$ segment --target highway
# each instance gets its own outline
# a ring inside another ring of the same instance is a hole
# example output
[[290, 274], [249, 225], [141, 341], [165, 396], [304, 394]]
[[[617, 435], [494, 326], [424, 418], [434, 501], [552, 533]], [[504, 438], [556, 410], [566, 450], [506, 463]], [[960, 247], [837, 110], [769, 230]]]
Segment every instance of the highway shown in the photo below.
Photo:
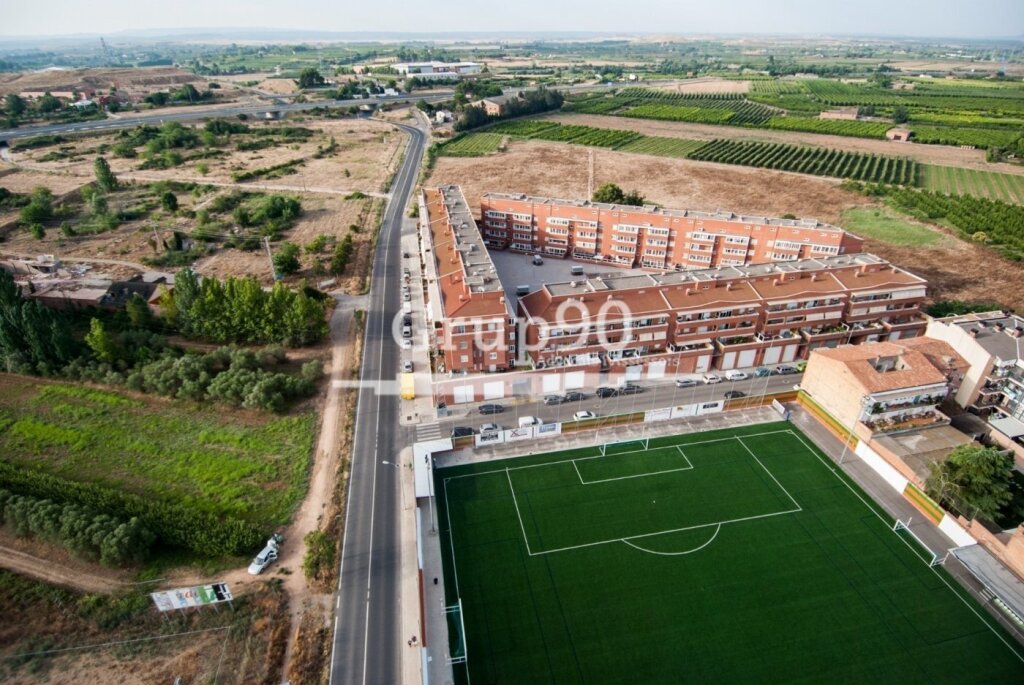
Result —
[[330, 684], [400, 683], [400, 650], [406, 643], [399, 633], [399, 571], [400, 567], [398, 470], [380, 462], [397, 460], [399, 450], [407, 443], [399, 437], [399, 397], [384, 392], [381, 383], [393, 381], [401, 353], [391, 334], [391, 323], [400, 307], [399, 284], [401, 280], [400, 238], [405, 206], [415, 186], [427, 137], [418, 128], [395, 124], [410, 135], [409, 145], [392, 187], [393, 194], [385, 212], [373, 266], [356, 419], [336, 605], [330, 669]]
[[[593, 387], [580, 390], [587, 396], [582, 400], [556, 405], [544, 405], [541, 399], [514, 403], [508, 400], [497, 400], [449, 406], [450, 416], [438, 420], [443, 436], [448, 436], [454, 426], [463, 426], [478, 429], [485, 423], [496, 423], [505, 428], [517, 427], [519, 417], [534, 416], [548, 422], [571, 420], [575, 412], [588, 409], [600, 417], [658, 408], [724, 399], [725, 391], [737, 390], [751, 396], [790, 390], [801, 381], [802, 374], [763, 376], [732, 382], [724, 380], [720, 383], [677, 388], [672, 379], [637, 382], [645, 390], [637, 394], [606, 398], [596, 397]], [[506, 410], [496, 415], [481, 415], [477, 407], [488, 403], [501, 404]]]
[[108, 130], [115, 130], [147, 124], [158, 125], [168, 121], [183, 122], [238, 115], [257, 116], [269, 112], [293, 112], [325, 107], [348, 107], [354, 105], [396, 103], [403, 104], [422, 100], [430, 101], [450, 99], [450, 92], [428, 95], [417, 95], [341, 100], [322, 100], [303, 103], [281, 104], [270, 102], [254, 105], [250, 104], [212, 110], [208, 109], [196, 110], [184, 107], [178, 110], [127, 117], [0, 130], [0, 142], [47, 134], [93, 133]]

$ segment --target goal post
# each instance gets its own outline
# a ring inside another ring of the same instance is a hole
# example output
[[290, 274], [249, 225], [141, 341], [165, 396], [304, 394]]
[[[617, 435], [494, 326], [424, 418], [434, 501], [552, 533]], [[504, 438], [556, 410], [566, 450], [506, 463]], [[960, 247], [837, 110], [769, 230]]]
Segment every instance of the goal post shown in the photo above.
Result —
[[455, 637], [454, 641], [450, 640], [450, 653], [447, 660], [448, 665], [461, 664], [467, 663], [466, 638], [461, 599], [459, 597], [458, 603], [454, 605], [446, 607], [445, 610], [450, 636], [454, 633]]
[[943, 565], [948, 557], [949, 553], [941, 554], [932, 551], [911, 528], [912, 516], [905, 521], [897, 518], [892, 529], [898, 536], [902, 532], [906, 532], [917, 544], [925, 552], [924, 559], [930, 567]]
[[649, 438], [639, 438], [608, 443], [604, 443], [598, 446], [601, 456], [605, 456], [617, 454], [627, 454], [631, 452], [647, 451], [649, 447]]

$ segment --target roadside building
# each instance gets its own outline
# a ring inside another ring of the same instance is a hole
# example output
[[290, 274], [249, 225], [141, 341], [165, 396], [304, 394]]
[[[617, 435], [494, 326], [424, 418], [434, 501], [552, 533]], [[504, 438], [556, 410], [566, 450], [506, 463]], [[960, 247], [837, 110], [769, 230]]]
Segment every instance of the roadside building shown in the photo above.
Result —
[[858, 345], [845, 345], [830, 349], [816, 349], [810, 353], [800, 387], [844, 426], [862, 425], [874, 434], [948, 423], [948, 419], [936, 408], [951, 393], [955, 393], [969, 367], [969, 363], [945, 342], [926, 337], [919, 337], [893, 342], [875, 342]]
[[999, 311], [993, 311], [931, 320], [928, 324], [927, 335], [947, 342], [958, 350], [970, 363], [969, 370], [955, 397], [958, 405], [986, 419], [989, 425], [1005, 437], [1004, 444], [1010, 446], [1009, 441], [1016, 441], [1017, 452], [1022, 452], [1021, 443], [1024, 439], [1024, 317]]
[[441, 373], [490, 372], [507, 370], [513, 363], [515, 348], [515, 328], [512, 322], [512, 312], [465, 197], [456, 185], [424, 190], [420, 197], [420, 220], [421, 244], [425, 247], [427, 302], [427, 318], [432, 346], [437, 355], [436, 369]]
[[739, 215], [731, 212], [712, 213], [682, 209], [668, 209], [652, 206], [639, 207], [503, 193], [487, 192], [481, 196], [481, 229], [488, 246], [618, 266], [657, 269], [697, 269], [828, 257], [862, 251], [863, 239], [837, 227], [815, 221]]
[[392, 64], [391, 68], [399, 74], [424, 80], [439, 80], [457, 78], [481, 73], [481, 65], [474, 62], [459, 62], [449, 63], [434, 61], [428, 62], [404, 63]]
[[816, 348], [914, 337], [923, 331], [926, 323], [919, 312], [928, 284], [922, 279], [868, 253], [786, 262], [651, 274], [598, 276], [565, 283], [548, 284], [519, 299], [520, 346], [538, 368], [598, 363], [602, 368], [626, 364], [643, 364], [657, 371], [686, 373], [743, 368], [799, 360]]
[[507, 104], [511, 99], [516, 99], [516, 96], [509, 96], [503, 95], [501, 96], [487, 97], [470, 103], [471, 106], [482, 108], [488, 116], [500, 116], [505, 113]]

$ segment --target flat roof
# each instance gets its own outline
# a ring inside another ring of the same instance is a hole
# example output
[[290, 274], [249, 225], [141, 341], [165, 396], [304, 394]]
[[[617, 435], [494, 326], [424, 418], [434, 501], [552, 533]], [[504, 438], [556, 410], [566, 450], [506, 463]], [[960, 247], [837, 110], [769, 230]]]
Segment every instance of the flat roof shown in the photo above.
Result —
[[481, 197], [499, 200], [524, 201], [536, 204], [608, 211], [623, 211], [638, 212], [655, 216], [664, 216], [676, 218], [711, 219], [753, 224], [803, 228], [827, 231], [844, 231], [844, 229], [812, 219], [790, 219], [745, 215], [722, 211], [709, 212], [685, 209], [673, 209], [650, 205], [639, 206], [610, 204], [585, 200], [572, 200], [513, 193], [485, 192]]
[[1015, 338], [1009, 333], [1018, 327], [1024, 328], [1024, 318], [1014, 315], [1008, 315], [999, 311], [966, 315], [965, 316], [942, 320], [962, 328], [965, 332], [976, 331], [975, 339], [980, 346], [991, 355], [1003, 361], [1008, 361], [1024, 359], [1024, 336]]

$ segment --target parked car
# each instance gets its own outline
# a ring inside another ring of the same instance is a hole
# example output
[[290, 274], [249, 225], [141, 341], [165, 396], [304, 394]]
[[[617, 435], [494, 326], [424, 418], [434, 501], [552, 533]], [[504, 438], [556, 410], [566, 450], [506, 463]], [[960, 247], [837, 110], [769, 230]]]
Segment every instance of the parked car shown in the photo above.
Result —
[[494, 423], [486, 423], [480, 426], [480, 433], [488, 433], [500, 431], [502, 430], [502, 426], [498, 424]]
[[587, 395], [584, 393], [576, 391], [569, 391], [564, 396], [564, 402], [574, 402], [583, 400], [587, 398]]
[[743, 392], [738, 390], [730, 390], [724, 393], [724, 397], [727, 399], [735, 399], [743, 397], [747, 394]]
[[263, 549], [252, 561], [248, 568], [249, 575], [258, 575], [268, 566], [278, 558], [278, 551], [279, 545], [282, 540], [280, 535], [275, 534], [267, 541], [266, 545]]
[[722, 378], [715, 374], [711, 373], [707, 373], [702, 376], [703, 383], [708, 384], [714, 384], [722, 382]]
[[621, 395], [629, 395], [641, 393], [643, 392], [643, 388], [637, 385], [629, 383], [620, 387], [616, 390], [616, 394]]
[[565, 398], [560, 395], [548, 395], [543, 398], [543, 404], [548, 405], [556, 405], [561, 404], [565, 402]]
[[480, 414], [489, 415], [500, 413], [504, 411], [504, 407], [499, 404], [489, 403], [491, 404], [484, 404], [479, 406], [478, 410]]
[[765, 377], [770, 376], [772, 372], [770, 368], [766, 367], [758, 367], [754, 373], [755, 377]]
[[403, 293], [403, 299], [406, 303], [411, 301], [411, 293], [407, 291]]
[[521, 428], [539, 425], [542, 423], [541, 419], [537, 417], [531, 416], [523, 416], [518, 419], [518, 426]]
[[451, 435], [452, 438], [456, 438], [470, 436], [475, 434], [475, 430], [471, 427], [460, 426], [456, 426], [452, 428]]
[[726, 379], [730, 381], [738, 381], [745, 380], [749, 378], [748, 374], [744, 372], [735, 370], [731, 370], [726, 372]]
[[532, 261], [533, 265], [542, 265], [544, 262], [543, 257], [540, 255], [534, 255]]
[[402, 320], [404, 326], [411, 326], [412, 322], [412, 318], [411, 314], [404, 314]]
[[412, 360], [404, 360], [402, 363], [402, 368], [403, 372], [409, 373], [413, 372], [413, 368], [414, 368]]
[[405, 350], [408, 350], [412, 349], [412, 340], [410, 339], [403, 339], [401, 342], [401, 348]]
[[798, 373], [798, 369], [794, 366], [788, 365], [781, 365], [774, 368], [773, 373], [777, 375], [787, 375], [794, 374]]
[[408, 259], [410, 258], [410, 253], [408, 252], [403, 252], [403, 258]]
[[675, 384], [677, 388], [683, 388], [694, 387], [698, 385], [699, 381], [693, 378], [675, 378]]
[[590, 419], [597, 418], [597, 416], [593, 411], [582, 410], [574, 413], [573, 420], [578, 421]]
[[608, 387], [598, 387], [596, 391], [596, 395], [601, 398], [606, 398], [614, 396], [616, 394], [616, 390], [612, 388]]
[[403, 325], [402, 330], [402, 336], [405, 338], [412, 338], [412, 329], [410, 325]]

